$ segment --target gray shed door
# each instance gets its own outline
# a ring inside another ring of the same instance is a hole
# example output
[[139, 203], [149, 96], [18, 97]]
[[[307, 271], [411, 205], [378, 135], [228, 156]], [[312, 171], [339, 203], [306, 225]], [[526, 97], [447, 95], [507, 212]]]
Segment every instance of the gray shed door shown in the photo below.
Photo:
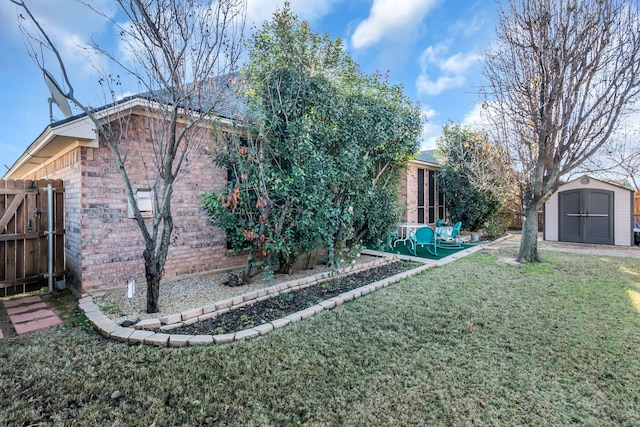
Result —
[[559, 241], [598, 244], [614, 245], [614, 192], [596, 189], [578, 189], [559, 192]]

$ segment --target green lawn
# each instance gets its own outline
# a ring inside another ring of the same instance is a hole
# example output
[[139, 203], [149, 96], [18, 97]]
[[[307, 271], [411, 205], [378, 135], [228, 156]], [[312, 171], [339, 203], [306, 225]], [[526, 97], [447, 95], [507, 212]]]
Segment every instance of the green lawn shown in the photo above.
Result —
[[[80, 327], [65, 326], [0, 342], [0, 424], [17, 425], [40, 422], [46, 425], [231, 425], [533, 425], [581, 425], [640, 426], [640, 313], [632, 301], [640, 292], [640, 260], [542, 252], [546, 264], [522, 267], [497, 262], [499, 257], [516, 254], [507, 250], [480, 252], [252, 341], [225, 346], [170, 348], [133, 347], [102, 339]], [[121, 399], [110, 399], [114, 389], [123, 393]]]

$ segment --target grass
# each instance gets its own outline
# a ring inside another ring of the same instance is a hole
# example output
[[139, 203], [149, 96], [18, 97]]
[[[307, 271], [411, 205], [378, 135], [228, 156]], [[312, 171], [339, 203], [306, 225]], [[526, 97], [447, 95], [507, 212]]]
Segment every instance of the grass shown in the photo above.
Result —
[[[129, 346], [102, 339], [80, 327], [64, 326], [0, 342], [0, 423], [17, 426], [40, 422], [47, 425], [261, 425], [581, 425], [640, 426], [640, 306], [634, 306], [632, 294], [640, 291], [640, 260], [542, 252], [546, 264], [520, 267], [498, 262], [499, 257], [516, 255], [502, 250], [480, 252], [251, 341], [226, 346], [171, 349]], [[115, 389], [123, 394], [118, 400], [110, 397]]]

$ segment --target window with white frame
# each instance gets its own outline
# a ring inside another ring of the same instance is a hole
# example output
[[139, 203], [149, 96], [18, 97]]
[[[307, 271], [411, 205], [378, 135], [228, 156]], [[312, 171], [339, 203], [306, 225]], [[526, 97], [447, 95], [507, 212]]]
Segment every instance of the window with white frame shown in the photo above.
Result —
[[[138, 189], [134, 191], [134, 197], [137, 203], [138, 208], [143, 218], [144, 217], [153, 217], [153, 191], [150, 189]], [[128, 218], [135, 218], [133, 208], [129, 202], [128, 205]]]

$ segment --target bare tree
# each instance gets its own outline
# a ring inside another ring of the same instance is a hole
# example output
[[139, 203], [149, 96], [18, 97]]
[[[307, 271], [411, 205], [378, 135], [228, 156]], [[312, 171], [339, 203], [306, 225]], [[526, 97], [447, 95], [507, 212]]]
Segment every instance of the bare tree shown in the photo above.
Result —
[[520, 214], [520, 208], [514, 197], [518, 190], [516, 185], [517, 179], [515, 170], [511, 167], [509, 153], [499, 144], [495, 144], [490, 140], [489, 133], [476, 127], [466, 126], [455, 122], [451, 122], [444, 126], [441, 136], [438, 141], [438, 149], [436, 153], [437, 159], [453, 170], [463, 174], [475, 189], [491, 193], [496, 200], [500, 201], [504, 208]]
[[[146, 222], [139, 209], [133, 189], [131, 163], [127, 162], [128, 152], [121, 140], [132, 116], [130, 112], [123, 112], [114, 120], [102, 121], [98, 111], [77, 97], [66, 65], [54, 41], [38, 21], [25, 1], [12, 0], [22, 11], [20, 17], [34, 29], [27, 33], [32, 56], [38, 67], [45, 71], [44, 57], [38, 52], [51, 52], [62, 77], [60, 91], [92, 120], [100, 136], [111, 149], [124, 184], [127, 199], [132, 209], [144, 241], [145, 248], [143, 252], [147, 285], [147, 312], [159, 312], [159, 290], [174, 227], [171, 205], [174, 184], [187, 167], [189, 158], [198, 154], [211, 129], [210, 125], [213, 114], [228, 102], [228, 80], [220, 77], [235, 72], [241, 49], [246, 6], [244, 0], [195, 1], [191, 0], [118, 0], [119, 18], [126, 17], [126, 23], [111, 21], [128, 53], [120, 58], [94, 40], [90, 45], [98, 55], [110, 59], [125, 75], [133, 76], [144, 91], [139, 97], [145, 100], [147, 121], [145, 125], [150, 141], [152, 155], [144, 159], [146, 180], [151, 191], [154, 208], [152, 222]], [[105, 72], [99, 80], [106, 97], [116, 98], [120, 79], [119, 74]], [[95, 13], [109, 18], [88, 1], [87, 6]]]
[[582, 166], [575, 171], [579, 173], [589, 173], [606, 176], [613, 180], [628, 184], [632, 187], [634, 191], [640, 192], [640, 133], [638, 129], [632, 130], [623, 129], [617, 136], [609, 141], [598, 151], [597, 155], [591, 158]]
[[505, 6], [498, 5], [497, 41], [487, 54], [485, 72], [488, 81], [485, 104], [495, 132], [495, 141], [505, 145], [517, 173], [525, 218], [518, 260], [522, 262], [540, 262], [537, 246], [538, 208], [557, 189], [562, 176], [571, 172], [597, 151], [609, 138], [640, 88], [640, 25], [637, 2], [620, 0], [508, 0]]

